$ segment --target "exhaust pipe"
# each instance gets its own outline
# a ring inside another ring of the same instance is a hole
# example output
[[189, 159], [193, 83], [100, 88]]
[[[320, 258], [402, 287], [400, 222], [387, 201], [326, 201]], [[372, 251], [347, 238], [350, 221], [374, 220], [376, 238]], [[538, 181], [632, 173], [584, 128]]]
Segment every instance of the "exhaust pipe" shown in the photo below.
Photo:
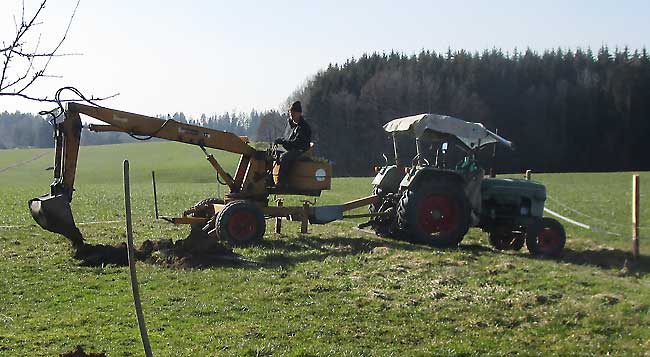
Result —
[[29, 200], [28, 204], [33, 218], [42, 228], [51, 232], [61, 234], [71, 241], [74, 248], [77, 248], [83, 245], [83, 238], [81, 233], [75, 224], [70, 204], [67, 195], [63, 194], [48, 194], [43, 196]]

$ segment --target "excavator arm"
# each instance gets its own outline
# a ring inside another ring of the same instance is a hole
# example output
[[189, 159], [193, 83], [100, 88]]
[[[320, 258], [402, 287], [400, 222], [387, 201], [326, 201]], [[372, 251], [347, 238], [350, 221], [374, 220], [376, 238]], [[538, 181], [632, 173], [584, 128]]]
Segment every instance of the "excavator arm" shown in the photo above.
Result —
[[[96, 132], [124, 132], [134, 136], [155, 137], [199, 146], [205, 151], [206, 147], [222, 150], [242, 155], [242, 160], [249, 160], [257, 151], [248, 144], [246, 140], [232, 133], [179, 122], [170, 119], [165, 120], [122, 111], [70, 102], [66, 106], [64, 113], [64, 120], [60, 123], [55, 124], [55, 156], [54, 177], [49, 194], [33, 199], [28, 202], [33, 217], [40, 226], [47, 230], [62, 234], [72, 241], [73, 245], [83, 245], [83, 238], [75, 224], [70, 206], [73, 193], [82, 126], [80, 114], [86, 115], [106, 123], [102, 125], [90, 124], [89, 129]], [[208, 160], [234, 193], [242, 187], [240, 177], [233, 178], [225, 172], [214, 158], [206, 153]]]

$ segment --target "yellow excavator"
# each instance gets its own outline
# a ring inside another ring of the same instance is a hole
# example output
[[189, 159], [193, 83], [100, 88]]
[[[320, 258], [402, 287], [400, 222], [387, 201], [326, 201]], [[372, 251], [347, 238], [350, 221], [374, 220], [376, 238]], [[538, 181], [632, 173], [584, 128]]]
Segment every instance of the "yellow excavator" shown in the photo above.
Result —
[[[372, 203], [376, 197], [372, 196], [339, 205], [317, 207], [306, 205], [294, 207], [269, 206], [269, 195], [296, 195], [319, 196], [322, 190], [330, 190], [332, 169], [327, 161], [312, 158], [310, 148], [292, 165], [288, 175], [288, 185], [278, 186], [279, 167], [278, 160], [279, 150], [275, 145], [266, 150], [257, 150], [248, 143], [248, 139], [231, 133], [179, 122], [170, 119], [166, 120], [102, 107], [70, 102], [63, 108], [64, 120], [55, 124], [55, 154], [54, 177], [49, 194], [28, 201], [32, 216], [40, 226], [49, 231], [66, 236], [75, 247], [83, 245], [83, 237], [75, 223], [70, 203], [73, 197], [75, 177], [82, 125], [80, 113], [96, 119], [106, 124], [89, 124], [89, 130], [96, 132], [124, 132], [134, 136], [155, 137], [199, 146], [223, 183], [229, 187], [229, 193], [222, 199], [207, 199], [185, 211], [181, 217], [167, 219], [174, 224], [191, 224], [193, 232], [198, 230], [206, 235], [229, 241], [237, 245], [247, 245], [262, 238], [265, 231], [265, 217], [284, 217], [302, 221], [304, 228], [308, 221], [312, 223], [324, 223], [343, 218], [343, 212]], [[232, 175], [225, 171], [215, 158], [207, 152], [206, 147], [240, 154], [239, 164]]]
[[[344, 216], [344, 212], [374, 203], [377, 199], [376, 195], [365, 197], [339, 205], [313, 206], [307, 203], [297, 207], [269, 206], [269, 195], [289, 195], [320, 196], [321, 191], [331, 189], [332, 168], [328, 161], [312, 158], [313, 144], [291, 167], [288, 174], [288, 184], [278, 185], [280, 168], [279, 159], [281, 151], [275, 144], [266, 150], [257, 150], [249, 144], [248, 139], [231, 133], [179, 122], [170, 119], [166, 120], [102, 107], [91, 102], [92, 106], [75, 102], [60, 105], [64, 120], [58, 122], [54, 121], [55, 155], [54, 177], [49, 194], [29, 200], [28, 204], [33, 218], [43, 229], [61, 234], [70, 240], [75, 248], [83, 246], [83, 237], [75, 223], [71, 207], [82, 126], [81, 113], [106, 124], [89, 124], [88, 129], [95, 132], [125, 132], [132, 136], [146, 139], [155, 137], [199, 146], [223, 183], [228, 186], [229, 192], [223, 199], [213, 198], [206, 199], [184, 211], [181, 217], [164, 218], [174, 224], [188, 224], [192, 226], [191, 236], [223, 240], [235, 245], [248, 245], [262, 239], [266, 229], [265, 218], [272, 217], [302, 221], [301, 231], [306, 232], [308, 223], [323, 224], [348, 217], [367, 216], [363, 215]], [[205, 148], [212, 148], [240, 155], [238, 166], [232, 175], [225, 171], [215, 158]]]

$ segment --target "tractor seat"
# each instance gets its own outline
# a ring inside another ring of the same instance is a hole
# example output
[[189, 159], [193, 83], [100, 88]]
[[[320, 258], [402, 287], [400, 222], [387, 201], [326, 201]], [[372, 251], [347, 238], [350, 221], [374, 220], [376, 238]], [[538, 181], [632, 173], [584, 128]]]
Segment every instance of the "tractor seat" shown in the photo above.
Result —
[[308, 149], [301, 154], [298, 158], [298, 159], [303, 160], [308, 160], [310, 159], [314, 149], [315, 144], [312, 142], [310, 142], [310, 145]]

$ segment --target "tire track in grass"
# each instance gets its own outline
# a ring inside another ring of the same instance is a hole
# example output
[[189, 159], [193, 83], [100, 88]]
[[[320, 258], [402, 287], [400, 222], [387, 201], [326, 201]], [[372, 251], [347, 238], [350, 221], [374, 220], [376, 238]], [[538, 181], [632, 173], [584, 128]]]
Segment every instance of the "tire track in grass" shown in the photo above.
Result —
[[[113, 220], [111, 221], [96, 221], [86, 222], [76, 223], [76, 225], [81, 226], [87, 225], [108, 224], [114, 224], [124, 222], [121, 220]], [[21, 228], [25, 227], [36, 226], [36, 224], [32, 223], [33, 224], [12, 225], [0, 225], [0, 229], [10, 229]]]
[[19, 167], [39, 159], [45, 155], [49, 153], [47, 152], [43, 152], [43, 153], [36, 155], [29, 159], [24, 161], [15, 163], [7, 166], [1, 167], [0, 168], [0, 173], [7, 171], [13, 168]]

